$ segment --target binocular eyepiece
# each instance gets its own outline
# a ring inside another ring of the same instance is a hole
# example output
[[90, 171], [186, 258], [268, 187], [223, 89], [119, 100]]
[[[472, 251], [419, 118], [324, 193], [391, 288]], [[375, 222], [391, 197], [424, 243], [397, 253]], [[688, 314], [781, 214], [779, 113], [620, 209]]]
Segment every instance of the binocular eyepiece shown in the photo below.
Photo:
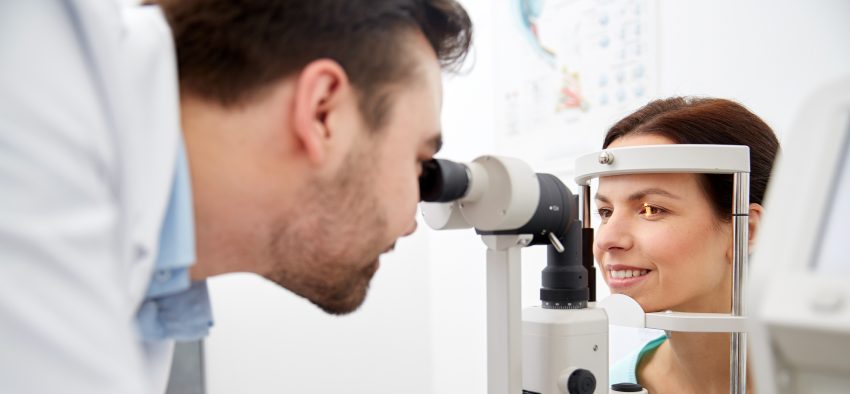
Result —
[[419, 179], [420, 200], [427, 202], [450, 202], [462, 198], [467, 192], [470, 182], [471, 175], [465, 165], [448, 160], [440, 159], [432, 159], [422, 164], [422, 173]]

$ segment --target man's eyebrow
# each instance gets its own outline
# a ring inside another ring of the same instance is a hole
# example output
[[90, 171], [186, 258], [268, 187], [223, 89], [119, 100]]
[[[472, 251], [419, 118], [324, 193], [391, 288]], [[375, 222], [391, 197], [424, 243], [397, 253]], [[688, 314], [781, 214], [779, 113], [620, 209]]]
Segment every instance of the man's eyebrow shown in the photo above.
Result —
[[434, 155], [435, 154], [440, 151], [443, 145], [442, 135], [438, 131], [438, 134], [427, 141], [427, 144], [430, 145], [433, 150]]
[[[659, 195], [664, 196], [675, 199], [681, 199], [681, 197], [663, 189], [659, 188], [648, 188], [646, 189], [640, 190], [629, 195], [627, 199], [631, 201], [637, 200], [641, 200], [650, 195]], [[607, 203], [611, 203], [607, 196], [602, 195], [597, 192], [595, 196], [595, 200]]]

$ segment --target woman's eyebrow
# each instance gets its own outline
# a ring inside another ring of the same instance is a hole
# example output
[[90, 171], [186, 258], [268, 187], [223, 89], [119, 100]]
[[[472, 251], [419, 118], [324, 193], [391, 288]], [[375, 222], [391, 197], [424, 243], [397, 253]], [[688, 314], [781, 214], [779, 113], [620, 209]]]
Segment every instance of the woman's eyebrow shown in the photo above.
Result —
[[652, 195], [659, 195], [664, 196], [675, 199], [680, 199], [682, 198], [670, 192], [660, 188], [648, 188], [636, 192], [629, 195], [628, 200], [639, 200], [643, 199], [647, 196]]
[[[657, 188], [648, 188], [646, 189], [640, 190], [629, 195], [627, 199], [631, 201], [636, 200], [641, 200], [645, 198], [650, 195], [659, 195], [664, 196], [675, 199], [680, 199], [682, 198], [670, 192], [663, 189]], [[595, 196], [595, 200], [608, 203], [611, 201], [606, 196], [602, 195], [597, 192]]]

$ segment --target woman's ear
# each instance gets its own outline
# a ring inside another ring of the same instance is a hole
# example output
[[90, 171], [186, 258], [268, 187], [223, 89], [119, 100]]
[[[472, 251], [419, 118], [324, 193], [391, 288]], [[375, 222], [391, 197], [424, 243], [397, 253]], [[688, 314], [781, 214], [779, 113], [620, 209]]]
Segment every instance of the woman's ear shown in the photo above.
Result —
[[[764, 209], [760, 204], [755, 203], [751, 203], [749, 207], [748, 224], [748, 253], [752, 254], [756, 239], [760, 226], [761, 219]], [[734, 251], [734, 234], [730, 232], [728, 247], [725, 251], [725, 257], [730, 265], [732, 262]], [[730, 222], [730, 224], [730, 230], [732, 227]]]
[[748, 243], [749, 253], [752, 253], [757, 235], [760, 228], [760, 223], [764, 208], [759, 204], [755, 203], [751, 203], [749, 207], [749, 221], [748, 236], [749, 234]]

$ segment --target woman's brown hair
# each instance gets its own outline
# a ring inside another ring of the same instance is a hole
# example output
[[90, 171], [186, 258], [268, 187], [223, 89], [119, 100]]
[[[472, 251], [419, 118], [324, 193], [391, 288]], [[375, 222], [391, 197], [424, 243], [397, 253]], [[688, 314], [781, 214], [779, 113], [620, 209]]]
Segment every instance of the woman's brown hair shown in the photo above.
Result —
[[[602, 148], [607, 148], [612, 142], [624, 136], [636, 134], [651, 134], [664, 136], [679, 144], [701, 144], [746, 145], [750, 150], [750, 202], [762, 204], [774, 161], [779, 148], [779, 143], [773, 131], [764, 121], [741, 105], [730, 100], [713, 98], [674, 97], [653, 101], [618, 122], [607, 132]], [[732, 175], [705, 174], [700, 176], [702, 184], [719, 218], [725, 221], [731, 219], [733, 182]]]

